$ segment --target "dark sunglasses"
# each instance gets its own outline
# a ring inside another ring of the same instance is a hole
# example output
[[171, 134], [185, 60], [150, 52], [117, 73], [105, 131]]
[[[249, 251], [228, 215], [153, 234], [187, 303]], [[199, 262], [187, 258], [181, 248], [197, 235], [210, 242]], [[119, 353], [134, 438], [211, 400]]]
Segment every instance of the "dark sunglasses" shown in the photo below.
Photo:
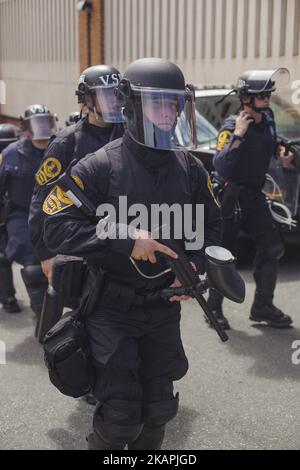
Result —
[[260, 92], [262, 93], [255, 94], [255, 98], [260, 99], [258, 100], [263, 100], [267, 98], [270, 98], [271, 96], [271, 92]]

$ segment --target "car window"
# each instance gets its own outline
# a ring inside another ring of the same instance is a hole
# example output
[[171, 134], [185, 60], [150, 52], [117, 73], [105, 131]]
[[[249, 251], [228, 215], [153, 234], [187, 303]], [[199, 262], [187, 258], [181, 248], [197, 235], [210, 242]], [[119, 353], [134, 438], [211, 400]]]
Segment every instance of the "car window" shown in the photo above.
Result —
[[[202, 145], [208, 143], [215, 143], [217, 136], [217, 131], [204, 117], [200, 115], [196, 109], [196, 124], [197, 144]], [[188, 145], [190, 140], [189, 133], [187, 127], [186, 120], [180, 117], [179, 119], [180, 137], [177, 131], [177, 137], [181, 144]]]
[[278, 134], [281, 134], [288, 138], [300, 137], [300, 114], [298, 109], [294, 105], [290, 104], [288, 100], [284, 100], [284, 99], [278, 96], [274, 95], [271, 102], [271, 107], [273, 111], [275, 116], [275, 120]]
[[239, 101], [237, 97], [233, 95], [227, 96], [221, 103], [220, 101], [224, 95], [220, 95], [216, 96], [206, 96], [196, 97], [196, 108], [199, 113], [203, 116], [218, 130], [219, 130], [223, 123], [226, 117], [232, 114], [235, 114], [239, 108]]

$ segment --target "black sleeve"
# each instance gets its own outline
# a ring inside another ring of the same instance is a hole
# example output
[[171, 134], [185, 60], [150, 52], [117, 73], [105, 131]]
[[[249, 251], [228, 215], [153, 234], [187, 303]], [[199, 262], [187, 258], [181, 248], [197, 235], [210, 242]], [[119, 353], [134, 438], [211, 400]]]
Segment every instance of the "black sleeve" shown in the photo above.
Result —
[[[86, 258], [100, 258], [105, 255], [110, 251], [115, 251], [126, 256], [130, 256], [135, 241], [127, 235], [125, 238], [107, 239], [100, 239], [97, 234], [97, 223], [92, 221], [68, 199], [57, 192], [57, 187], [48, 196], [45, 201], [43, 206], [43, 210], [45, 214], [45, 241], [49, 250], [63, 254], [70, 255], [82, 256]], [[110, 175], [110, 166], [105, 151], [102, 150], [94, 154], [89, 155], [77, 163], [72, 170], [72, 175], [83, 190], [88, 199], [97, 207], [101, 204], [105, 202], [106, 192], [109, 185]], [[115, 223], [117, 233], [124, 228]]]
[[191, 250], [187, 251], [189, 259], [194, 262], [200, 273], [204, 273], [205, 270], [204, 265], [204, 256], [205, 248], [209, 246], [220, 246], [222, 239], [222, 224], [220, 210], [219, 206], [215, 199], [212, 191], [210, 178], [206, 171], [200, 162], [196, 158], [194, 159], [197, 163], [198, 177], [198, 186], [196, 194], [196, 204], [200, 204], [204, 205], [204, 243], [201, 249], [197, 250]]
[[216, 153], [214, 157], [213, 163], [216, 170], [220, 175], [226, 179], [230, 180], [235, 171], [236, 166], [238, 163], [240, 156], [243, 151], [244, 146], [243, 141], [240, 146], [236, 148], [232, 146], [234, 140], [235, 120], [232, 118], [228, 118], [225, 122], [219, 133], [218, 137]]

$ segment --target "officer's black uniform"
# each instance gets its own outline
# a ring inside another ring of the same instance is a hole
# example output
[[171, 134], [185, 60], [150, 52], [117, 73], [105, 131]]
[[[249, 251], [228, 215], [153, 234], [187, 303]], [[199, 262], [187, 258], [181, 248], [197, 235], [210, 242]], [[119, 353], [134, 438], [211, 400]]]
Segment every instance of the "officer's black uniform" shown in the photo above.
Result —
[[46, 150], [42, 162], [36, 175], [36, 181], [30, 209], [29, 226], [31, 240], [38, 258], [42, 261], [53, 257], [56, 253], [52, 253], [47, 249], [43, 240], [44, 228], [44, 214], [42, 210], [43, 201], [47, 195], [51, 190], [47, 184], [58, 177], [68, 166], [73, 159], [79, 160], [88, 154], [94, 152], [109, 142], [122, 136], [124, 131], [122, 124], [113, 124], [108, 127], [100, 127], [92, 125], [88, 123], [88, 116], [86, 116], [76, 123], [62, 130], [54, 137], [53, 137]]
[[[5, 250], [7, 243], [7, 233], [5, 228], [7, 207], [7, 199], [2, 197], [0, 200], [0, 210], [1, 214], [0, 219], [0, 301], [3, 305], [3, 308], [9, 313], [16, 313], [20, 312], [20, 308], [15, 297], [15, 291], [13, 283], [13, 276], [11, 264], [5, 254]], [[1, 152], [10, 144], [17, 141], [20, 131], [17, 127], [10, 124], [0, 124], [0, 166], [2, 163], [3, 158]]]
[[[223, 220], [223, 246], [234, 252], [239, 231], [243, 229], [255, 242], [256, 250], [254, 277], [256, 284], [256, 291], [250, 319], [254, 321], [266, 321], [273, 326], [284, 327], [290, 325], [292, 319], [284, 314], [273, 305], [273, 297], [276, 284], [278, 260], [284, 255], [284, 247], [278, 230], [274, 223], [264, 195], [262, 189], [265, 183], [265, 178], [272, 156], [276, 154], [277, 140], [275, 124], [272, 111], [268, 109], [262, 112], [262, 121], [258, 124], [252, 121], [239, 147], [234, 148], [233, 143], [237, 137], [234, 135], [236, 116], [231, 116], [225, 120], [219, 134], [217, 150], [214, 160], [214, 165], [217, 172], [226, 182], [222, 206]], [[222, 296], [215, 291], [211, 291], [208, 304], [220, 317], [220, 321], [226, 329], [228, 325], [221, 312]], [[270, 82], [270, 92], [273, 91], [274, 83]], [[263, 86], [258, 82], [258, 86]]]
[[15, 261], [25, 267], [21, 271], [31, 302], [31, 307], [37, 314], [40, 312], [43, 296], [46, 286], [46, 281], [41, 272], [38, 259], [35, 254], [30, 240], [28, 228], [28, 219], [29, 209], [35, 181], [34, 177], [43, 156], [44, 151], [36, 148], [32, 143], [30, 139], [23, 139], [7, 147], [2, 154], [2, 163], [0, 167], [0, 196], [6, 194], [10, 202], [10, 211], [6, 223], [6, 227], [8, 239], [5, 252], [7, 257], [10, 262]]
[[[131, 238], [101, 239], [96, 235], [96, 226], [68, 201], [64, 204], [54, 205], [58, 193], [54, 190], [44, 203], [44, 210], [47, 214], [45, 229], [45, 241], [50, 250], [57, 250], [70, 255], [81, 255], [94, 265], [97, 261], [106, 273], [106, 280], [99, 299], [99, 309], [86, 321], [90, 343], [97, 370], [97, 380], [93, 391], [99, 402], [94, 415], [94, 432], [89, 438], [89, 449], [123, 449], [128, 442], [128, 449], [159, 449], [163, 440], [165, 424], [176, 415], [178, 407], [178, 396], [173, 396], [173, 381], [178, 380], [187, 373], [188, 365], [180, 337], [180, 304], [159, 300], [153, 303], [141, 303], [141, 296], [170, 285], [174, 279], [172, 272], [155, 279], [142, 278], [129, 259], [136, 241]], [[128, 199], [128, 206], [138, 202], [150, 209], [152, 204], [186, 204], [196, 202], [205, 204], [205, 245], [217, 245], [220, 240], [220, 223], [219, 210], [209, 189], [207, 175], [200, 162], [183, 150], [174, 152], [149, 148], [134, 141], [127, 130], [124, 137], [107, 145], [101, 150], [81, 160], [72, 170], [88, 198], [97, 206], [103, 203], [108, 203], [115, 207], [117, 212], [116, 227], [119, 234], [124, 230], [118, 211], [119, 197], [126, 195]], [[153, 276], [163, 271], [160, 265], [142, 261], [137, 263], [146, 276]], [[155, 59], [154, 65], [164, 78], [164, 66], [172, 77], [179, 69], [166, 61]], [[187, 252], [199, 271], [203, 272], [203, 250]], [[197, 193], [192, 194], [191, 161], [194, 162], [197, 181]], [[150, 58], [132, 63], [147, 73]], [[127, 223], [134, 219], [129, 217]]]

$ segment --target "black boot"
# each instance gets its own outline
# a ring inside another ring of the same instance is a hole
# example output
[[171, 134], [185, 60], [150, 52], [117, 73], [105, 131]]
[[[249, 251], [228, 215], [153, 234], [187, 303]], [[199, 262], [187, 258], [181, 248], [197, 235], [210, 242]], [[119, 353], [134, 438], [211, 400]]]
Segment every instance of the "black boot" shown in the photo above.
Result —
[[254, 277], [256, 284], [256, 289], [254, 301], [252, 307], [251, 306], [250, 320], [257, 322], [265, 322], [272, 327], [285, 328], [289, 327], [292, 323], [292, 320], [290, 316], [286, 315], [279, 309], [273, 305], [273, 300], [277, 277], [277, 272], [278, 262], [275, 260], [270, 260], [261, 265], [257, 265], [254, 272]]
[[17, 313], [21, 312], [21, 309], [15, 297], [10, 297], [4, 302], [3, 303], [3, 309], [8, 313]]
[[138, 438], [133, 442], [128, 444], [128, 450], [160, 450], [163, 442], [165, 431], [165, 426], [163, 425], [158, 427], [152, 428], [145, 426], [142, 431]]
[[[229, 330], [230, 326], [228, 321], [224, 315], [222, 309], [223, 296], [213, 289], [209, 289], [209, 297], [207, 301], [208, 306], [214, 315], [220, 326], [223, 330]], [[205, 316], [205, 320], [209, 323], [209, 326], [212, 326], [208, 319]]]
[[286, 315], [279, 309], [273, 305], [268, 305], [262, 306], [258, 305], [254, 302], [252, 306], [250, 316], [250, 320], [257, 322], [265, 322], [269, 325], [273, 327], [282, 328], [286, 328], [291, 326], [292, 320], [290, 316]]

